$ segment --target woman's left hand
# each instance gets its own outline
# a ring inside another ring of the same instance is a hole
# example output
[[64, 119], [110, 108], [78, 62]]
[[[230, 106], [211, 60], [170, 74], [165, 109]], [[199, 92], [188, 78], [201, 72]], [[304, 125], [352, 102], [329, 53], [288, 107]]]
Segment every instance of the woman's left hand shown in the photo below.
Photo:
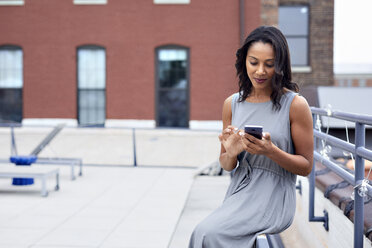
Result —
[[251, 154], [260, 154], [265, 155], [269, 154], [272, 150], [273, 146], [271, 139], [270, 134], [266, 132], [264, 132], [262, 136], [262, 139], [258, 139], [251, 135], [247, 133], [244, 133], [241, 140], [243, 145], [244, 150]]

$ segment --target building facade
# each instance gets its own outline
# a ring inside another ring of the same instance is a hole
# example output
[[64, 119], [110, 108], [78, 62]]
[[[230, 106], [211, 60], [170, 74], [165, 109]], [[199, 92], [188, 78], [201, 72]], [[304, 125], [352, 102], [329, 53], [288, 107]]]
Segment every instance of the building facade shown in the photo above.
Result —
[[[333, 83], [333, 1], [315, 1], [231, 0], [151, 0], [143, 1], [95, 0], [0, 0], [0, 122], [22, 122], [26, 124], [39, 124], [65, 121], [71, 125], [94, 126], [188, 127], [197, 128], [212, 124], [221, 119], [221, 110], [224, 99], [237, 90], [237, 79], [234, 65], [236, 51], [243, 37], [260, 24], [275, 25], [287, 30], [288, 39], [293, 41], [293, 49], [306, 52], [293, 61], [299, 64], [293, 64], [294, 78], [302, 85], [328, 85]], [[293, 14], [301, 20], [301, 27], [287, 27], [288, 16]], [[291, 34], [291, 29], [300, 30], [300, 34]], [[303, 32], [303, 27], [309, 28]], [[325, 8], [325, 13], [320, 11]]]

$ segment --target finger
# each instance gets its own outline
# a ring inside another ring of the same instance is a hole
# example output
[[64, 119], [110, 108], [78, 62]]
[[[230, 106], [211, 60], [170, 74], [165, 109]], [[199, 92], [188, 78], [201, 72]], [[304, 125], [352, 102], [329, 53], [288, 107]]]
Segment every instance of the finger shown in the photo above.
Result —
[[232, 129], [231, 130], [235, 133], [237, 133], [238, 129], [237, 127], [230, 125], [226, 128]]
[[255, 144], [257, 141], [257, 139], [253, 136], [247, 133], [245, 133], [244, 136], [248, 141]]
[[241, 141], [243, 145], [247, 148], [253, 148], [251, 147], [255, 144], [253, 143], [248, 139], [244, 137], [241, 137]]
[[271, 136], [270, 133], [266, 132], [263, 132], [263, 138], [267, 140], [271, 140]]
[[236, 127], [232, 125], [228, 125], [228, 127], [226, 127], [231, 129], [232, 129], [232, 130], [236, 128]]

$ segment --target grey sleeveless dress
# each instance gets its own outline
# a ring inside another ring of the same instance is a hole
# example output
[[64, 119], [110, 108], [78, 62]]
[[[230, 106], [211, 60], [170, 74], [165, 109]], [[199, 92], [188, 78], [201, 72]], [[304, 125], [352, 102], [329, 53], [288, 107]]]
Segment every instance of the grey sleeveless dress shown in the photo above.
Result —
[[[238, 157], [239, 164], [232, 177], [223, 204], [213, 212], [196, 227], [190, 239], [189, 248], [246, 248], [253, 247], [257, 236], [261, 234], [279, 233], [289, 227], [292, 222], [295, 213], [296, 201], [295, 191], [296, 175], [289, 172], [265, 156], [249, 154], [243, 151]], [[238, 93], [234, 94], [232, 100], [232, 125], [244, 130], [244, 125], [248, 124], [255, 125], [262, 125], [265, 132], [269, 132], [273, 143], [282, 150], [293, 154], [294, 150], [291, 137], [290, 128], [289, 112], [291, 103], [297, 93], [288, 92], [281, 97], [281, 111], [272, 110], [272, 101], [260, 103], [238, 102]]]

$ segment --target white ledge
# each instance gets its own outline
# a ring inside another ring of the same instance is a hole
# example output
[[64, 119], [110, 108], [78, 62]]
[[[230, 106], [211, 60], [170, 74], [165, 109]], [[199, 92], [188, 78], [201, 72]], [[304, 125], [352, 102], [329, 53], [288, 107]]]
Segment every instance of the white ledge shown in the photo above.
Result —
[[114, 127], [119, 128], [117, 127], [126, 128], [155, 128], [156, 125], [155, 120], [146, 120], [128, 119], [107, 119], [105, 122], [105, 127], [112, 128]]
[[295, 73], [310, 73], [312, 72], [312, 68], [309, 66], [295, 66], [291, 67], [292, 72]]
[[103, 5], [107, 4], [107, 1], [109, 0], [73, 0], [73, 3], [77, 5]]
[[67, 127], [77, 127], [78, 125], [78, 123], [76, 119], [60, 118], [24, 118], [22, 121], [22, 125], [25, 126], [55, 126], [59, 124], [66, 124]]
[[24, 0], [0, 0], [0, 6], [20, 6], [24, 5]]
[[190, 0], [154, 0], [153, 3], [156, 4], [190, 4]]
[[196, 120], [193, 120], [189, 121], [189, 126], [191, 130], [212, 130], [221, 131], [223, 127], [223, 125], [222, 121], [217, 120], [205, 121]]

